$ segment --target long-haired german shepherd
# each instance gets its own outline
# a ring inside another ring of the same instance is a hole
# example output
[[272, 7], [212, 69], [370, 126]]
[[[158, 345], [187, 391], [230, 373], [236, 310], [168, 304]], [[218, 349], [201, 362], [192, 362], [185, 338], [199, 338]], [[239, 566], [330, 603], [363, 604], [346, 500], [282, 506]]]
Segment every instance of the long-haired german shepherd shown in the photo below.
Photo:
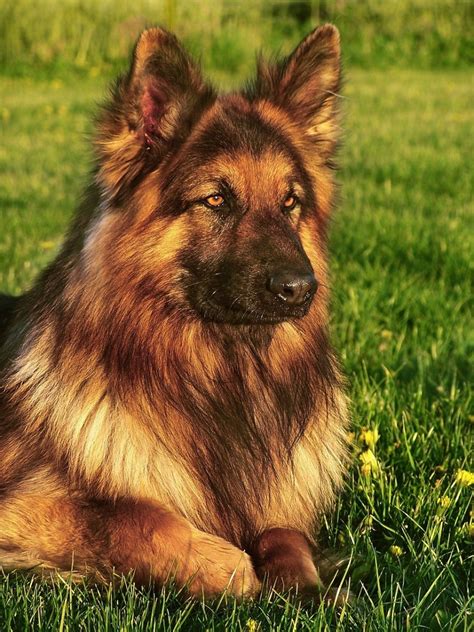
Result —
[[95, 142], [96, 160], [91, 181], [60, 253], [25, 296], [0, 298], [0, 565], [4, 568], [48, 568], [105, 578], [133, 570], [136, 582], [161, 584], [171, 577], [192, 594], [211, 596], [226, 591], [242, 597], [257, 594], [263, 581], [317, 595], [322, 585], [313, 555], [318, 522], [333, 502], [345, 468], [347, 414], [340, 373], [328, 340], [327, 230], [334, 195], [333, 160], [338, 137], [337, 105], [340, 76], [339, 36], [335, 27], [326, 24], [309, 34], [289, 57], [277, 63], [259, 62], [255, 81], [240, 93], [218, 96], [202, 79], [199, 69], [174, 36], [158, 27], [145, 31], [137, 41], [129, 74], [119, 79], [98, 120]]

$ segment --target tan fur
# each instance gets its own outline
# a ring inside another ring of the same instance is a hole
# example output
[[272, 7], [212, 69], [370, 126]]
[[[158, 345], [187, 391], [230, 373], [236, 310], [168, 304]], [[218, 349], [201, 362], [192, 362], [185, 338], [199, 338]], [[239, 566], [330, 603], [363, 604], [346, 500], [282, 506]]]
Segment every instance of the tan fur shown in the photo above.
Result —
[[[329, 510], [342, 483], [347, 460], [346, 448], [347, 404], [337, 367], [326, 337], [329, 301], [325, 227], [335, 191], [328, 160], [336, 142], [335, 97], [329, 89], [338, 82], [338, 39], [330, 26], [306, 38], [280, 73], [260, 67], [261, 95], [214, 97], [173, 36], [157, 28], [145, 32], [137, 44], [130, 73], [119, 82], [113, 100], [100, 119], [96, 141], [97, 164], [91, 186], [60, 254], [26, 295], [0, 342], [0, 566], [68, 570], [104, 581], [133, 570], [137, 582], [162, 584], [172, 577], [194, 595], [215, 595], [226, 590], [239, 597], [258, 593], [263, 576], [316, 591], [321, 586], [310, 552], [322, 514]], [[236, 326], [199, 316], [188, 295], [195, 280], [190, 254], [209, 262], [243, 242], [253, 253], [276, 220], [283, 228], [274, 248], [283, 252], [299, 241], [320, 283], [318, 295], [305, 316], [271, 325]], [[173, 179], [207, 129], [232, 123], [231, 112], [276, 130], [285, 149], [221, 151], [191, 168], [182, 182]], [[224, 179], [246, 209], [231, 241], [202, 203]], [[290, 144], [307, 174], [305, 186], [317, 192], [311, 215], [299, 209], [282, 221], [279, 208], [289, 191], [303, 200], [306, 191], [301, 181], [292, 182], [295, 166], [284, 145]], [[288, 93], [300, 66], [309, 74], [320, 107], [313, 114], [299, 83]], [[182, 125], [190, 129], [170, 154], [168, 144]], [[174, 54], [180, 71], [169, 85], [159, 72], [170, 72]], [[307, 58], [319, 41], [324, 54], [319, 66]], [[179, 195], [186, 199], [193, 212], [176, 212]], [[186, 118], [195, 108], [199, 113], [193, 125]], [[290, 245], [283, 240], [288, 231], [297, 236]]]

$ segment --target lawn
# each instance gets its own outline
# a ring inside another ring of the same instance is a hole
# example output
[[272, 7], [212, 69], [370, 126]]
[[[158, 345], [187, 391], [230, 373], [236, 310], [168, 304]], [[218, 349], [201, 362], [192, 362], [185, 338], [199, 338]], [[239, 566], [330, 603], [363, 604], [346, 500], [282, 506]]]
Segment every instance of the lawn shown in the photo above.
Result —
[[[472, 391], [469, 378], [469, 359], [473, 351], [471, 294], [474, 230], [472, 199], [472, 75], [467, 71], [348, 71], [343, 101], [345, 141], [341, 156], [341, 198], [332, 233], [333, 306], [332, 336], [344, 363], [353, 404], [354, 462], [345, 491], [322, 533], [325, 544], [354, 556], [351, 584], [357, 598], [340, 612], [324, 606], [302, 609], [285, 596], [239, 605], [232, 601], [210, 604], [184, 602], [171, 588], [156, 597], [125, 582], [120, 589], [89, 588], [59, 580], [52, 584], [13, 574], [0, 578], [0, 630], [262, 630], [468, 630], [472, 609], [472, 493], [460, 470], [472, 471], [473, 437]], [[91, 116], [103, 93], [104, 81], [100, 76], [64, 77], [57, 79], [0, 78], [0, 122], [3, 138], [0, 149], [0, 290], [15, 293], [25, 290], [56, 250], [86, 180], [90, 156], [87, 142]]]

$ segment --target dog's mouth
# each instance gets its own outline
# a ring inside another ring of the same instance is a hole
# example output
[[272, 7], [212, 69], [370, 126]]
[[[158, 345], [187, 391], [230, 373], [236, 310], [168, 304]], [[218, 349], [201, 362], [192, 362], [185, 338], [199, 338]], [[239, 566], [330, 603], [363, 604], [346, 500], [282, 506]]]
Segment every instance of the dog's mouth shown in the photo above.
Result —
[[226, 323], [238, 325], [274, 325], [295, 319], [303, 318], [309, 312], [309, 304], [300, 307], [286, 308], [284, 313], [281, 311], [264, 309], [253, 307], [246, 308], [241, 306], [234, 305], [228, 306], [224, 305], [220, 305], [208, 299], [200, 302], [197, 306], [197, 311], [204, 320], [220, 323]]

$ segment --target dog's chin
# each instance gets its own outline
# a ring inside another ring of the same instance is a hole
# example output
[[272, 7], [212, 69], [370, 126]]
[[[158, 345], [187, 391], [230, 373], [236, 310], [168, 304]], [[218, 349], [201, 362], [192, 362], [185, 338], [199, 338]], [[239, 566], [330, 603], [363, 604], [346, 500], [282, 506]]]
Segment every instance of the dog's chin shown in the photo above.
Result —
[[267, 325], [275, 325], [303, 317], [308, 313], [309, 306], [291, 309], [286, 309], [284, 312], [254, 307], [242, 308], [241, 306], [233, 307], [222, 305], [208, 301], [203, 301], [194, 307], [200, 317], [205, 321], [217, 323], [223, 323], [237, 325], [258, 325], [262, 326]]

